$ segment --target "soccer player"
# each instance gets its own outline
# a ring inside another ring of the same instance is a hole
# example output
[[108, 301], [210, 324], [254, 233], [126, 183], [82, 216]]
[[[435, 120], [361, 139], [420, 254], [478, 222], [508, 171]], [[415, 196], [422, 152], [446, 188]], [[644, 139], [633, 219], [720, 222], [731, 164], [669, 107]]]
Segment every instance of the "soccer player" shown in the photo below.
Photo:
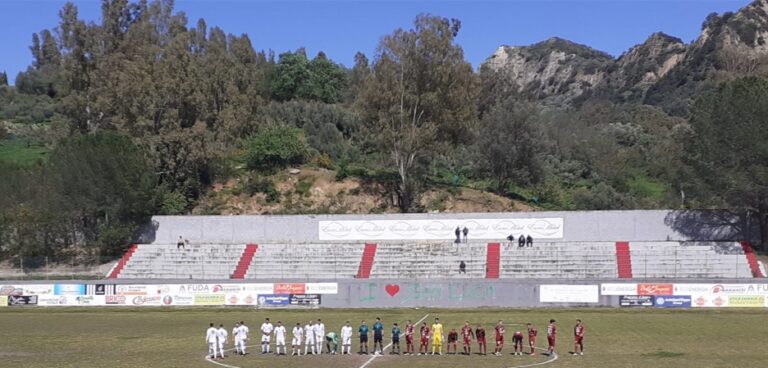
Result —
[[502, 321], [500, 319], [495, 327], [495, 339], [496, 343], [494, 355], [501, 356], [501, 352], [503, 348], [504, 342], [504, 337], [505, 329]]
[[458, 336], [458, 332], [454, 328], [449, 331], [447, 341], [447, 345], [446, 349], [448, 354], [452, 353], [451, 352], [451, 347], [453, 347], [453, 352], [455, 356], [457, 353]]
[[550, 323], [547, 327], [548, 351], [549, 355], [555, 354], [555, 348], [557, 329], [556, 322], [554, 319], [550, 319]]
[[399, 344], [401, 331], [398, 325], [398, 323], [394, 323], [393, 325], [392, 332], [392, 345], [391, 354], [400, 354], [400, 346]]
[[530, 354], [528, 354], [532, 356], [535, 355], [535, 345], [537, 333], [537, 330], [533, 327], [531, 323], [527, 323], [528, 341], [529, 339]]
[[210, 359], [216, 359], [217, 353], [217, 330], [214, 325], [214, 323], [210, 323], [210, 325], [206, 332], [206, 342], [208, 345]]
[[483, 355], [487, 354], [486, 330], [480, 325], [482, 324], [478, 324], [476, 329], [475, 331], [475, 335], [478, 341], [478, 352]]
[[219, 354], [222, 360], [224, 358], [224, 354], [225, 346], [227, 342], [228, 338], [228, 333], [223, 324], [219, 324], [221, 325], [217, 331], [217, 339], [219, 351]]
[[361, 320], [361, 325], [358, 330], [359, 336], [360, 345], [360, 349], [359, 354], [368, 354], [368, 333], [369, 329], [364, 319], [362, 322]]
[[574, 335], [575, 339], [574, 344], [574, 351], [573, 355], [583, 355], [583, 340], [585, 329], [585, 327], [580, 319], [577, 319], [576, 322], [577, 322], [574, 328]]
[[442, 355], [442, 351], [443, 329], [443, 325], [440, 323], [439, 318], [435, 318], [435, 322], [432, 326], [432, 355], [434, 355], [437, 347], [439, 355]]
[[312, 354], [315, 355], [316, 353], [316, 329], [312, 320], [310, 320], [308, 324], [304, 326], [305, 340], [305, 350], [304, 355], [308, 355], [311, 347]]
[[405, 329], [406, 347], [406, 351], [405, 355], [409, 355], [410, 356], [414, 354], [414, 348], [413, 339], [414, 331], [414, 327], [411, 320], [408, 320]]
[[342, 347], [342, 354], [351, 354], [351, 340], [353, 333], [352, 328], [348, 320], [345, 324], [341, 329]]
[[[430, 328], [428, 327], [426, 322], [423, 322], [420, 331], [421, 338], [420, 339], [420, 344], [419, 355], [427, 354], [428, 350], [428, 346], [430, 333]], [[423, 352], [422, 354], [422, 350], [423, 348]]]
[[463, 355], [471, 355], [471, 343], [474, 336], [473, 330], [469, 322], [467, 320], [462, 328], [463, 346]]
[[325, 337], [326, 345], [326, 347], [329, 353], [335, 355], [337, 354], [338, 343], [338, 339], [337, 335], [334, 331], [330, 331]]
[[240, 329], [241, 333], [240, 344], [240, 349], [239, 349], [242, 355], [246, 355], [247, 341], [248, 343], [250, 331], [248, 327], [244, 322], [245, 321], [240, 321]]
[[[383, 355], [383, 331], [384, 327], [379, 317], [377, 317], [375, 322], [373, 326], [374, 336], [374, 355]], [[378, 352], [377, 349], [377, 344], [378, 346]]]
[[287, 353], [285, 344], [285, 340], [286, 330], [281, 321], [278, 321], [276, 326], [274, 330], [276, 341], [276, 351], [275, 355], [281, 355], [280, 351], [282, 350], [282, 355], [286, 355]]
[[520, 331], [516, 331], [513, 335], [513, 344], [514, 350], [513, 355], [523, 355], [523, 333]]
[[269, 319], [270, 318], [265, 318], [265, 322], [261, 326], [262, 338], [261, 340], [262, 354], [266, 354], [270, 352], [270, 345], [271, 335], [274, 329], [274, 328]]
[[293, 336], [292, 343], [292, 356], [297, 355], [301, 356], [301, 342], [304, 332], [299, 322], [298, 321], [292, 331]]
[[233, 327], [232, 333], [234, 346], [234, 350], [235, 354], [240, 355], [241, 355], [239, 348], [240, 345], [241, 331], [239, 322], [235, 322], [234, 329]]
[[322, 350], [322, 346], [323, 340], [326, 334], [325, 333], [325, 326], [322, 322], [318, 317], [316, 325], [315, 323], [315, 330], [316, 328], [315, 334], [317, 338], [316, 340], [318, 354], [322, 354], [323, 348]]

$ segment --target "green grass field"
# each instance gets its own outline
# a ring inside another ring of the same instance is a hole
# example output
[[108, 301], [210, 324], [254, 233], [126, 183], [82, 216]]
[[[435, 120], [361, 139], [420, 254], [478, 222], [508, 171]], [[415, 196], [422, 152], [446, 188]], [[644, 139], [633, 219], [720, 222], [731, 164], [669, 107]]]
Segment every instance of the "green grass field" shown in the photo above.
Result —
[[[0, 362], [8, 367], [217, 367], [202, 358], [208, 350], [204, 342], [205, 330], [209, 322], [224, 323], [229, 331], [234, 321], [245, 320], [252, 332], [250, 345], [259, 343], [257, 331], [265, 316], [292, 325], [299, 321], [305, 324], [310, 319], [322, 318], [329, 330], [334, 327], [337, 332], [347, 318], [356, 327], [362, 318], [370, 322], [379, 315], [388, 331], [394, 321], [403, 324], [408, 318], [416, 321], [428, 314], [427, 322], [438, 315], [448, 329], [460, 327], [464, 320], [483, 324], [490, 333], [496, 320], [503, 319], [507, 325], [507, 345], [518, 323], [533, 322], [540, 330], [539, 347], [546, 343], [542, 331], [551, 317], [560, 323], [558, 346], [559, 359], [541, 366], [559, 367], [766, 367], [768, 355], [768, 311], [755, 309], [695, 310], [548, 309], [520, 310], [477, 309], [467, 310], [398, 309], [374, 310], [260, 310], [227, 308], [205, 309], [137, 309], [107, 308], [100, 309], [4, 308], [0, 310]], [[545, 356], [511, 356], [509, 344], [503, 356], [441, 356], [430, 357], [384, 356], [376, 358], [368, 367], [434, 367], [475, 366], [509, 368], [547, 361]], [[259, 347], [252, 347], [247, 357], [230, 356], [222, 362], [233, 367], [310, 367], [358, 368], [371, 356], [276, 357], [257, 354]], [[571, 329], [577, 317], [586, 323], [585, 356], [574, 357], [567, 354], [572, 348]], [[353, 339], [353, 352], [358, 349]]]

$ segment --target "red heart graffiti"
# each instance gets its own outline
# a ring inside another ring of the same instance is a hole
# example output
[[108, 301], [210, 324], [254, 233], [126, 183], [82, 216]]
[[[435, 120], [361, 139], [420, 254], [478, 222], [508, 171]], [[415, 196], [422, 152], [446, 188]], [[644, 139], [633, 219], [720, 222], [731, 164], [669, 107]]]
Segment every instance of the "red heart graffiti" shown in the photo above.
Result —
[[400, 286], [395, 284], [387, 284], [385, 287], [386, 292], [392, 297], [394, 297], [400, 290]]

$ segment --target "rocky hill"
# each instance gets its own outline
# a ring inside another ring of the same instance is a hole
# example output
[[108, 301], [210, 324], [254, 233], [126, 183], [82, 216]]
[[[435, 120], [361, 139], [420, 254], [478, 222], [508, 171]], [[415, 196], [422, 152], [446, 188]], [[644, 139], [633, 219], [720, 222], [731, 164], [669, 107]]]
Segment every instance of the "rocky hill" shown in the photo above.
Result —
[[704, 20], [699, 38], [687, 46], [679, 39], [660, 32], [652, 34], [644, 43], [634, 46], [617, 58], [589, 47], [558, 38], [554, 38], [529, 46], [501, 46], [485, 62], [480, 71], [492, 72], [512, 86], [512, 90], [526, 97], [552, 105], [577, 104], [589, 97], [598, 97], [625, 102], [640, 102], [659, 106], [676, 115], [685, 115], [694, 97], [723, 80], [737, 76], [768, 72], [768, 0], [757, 0], [735, 13], [711, 14]]

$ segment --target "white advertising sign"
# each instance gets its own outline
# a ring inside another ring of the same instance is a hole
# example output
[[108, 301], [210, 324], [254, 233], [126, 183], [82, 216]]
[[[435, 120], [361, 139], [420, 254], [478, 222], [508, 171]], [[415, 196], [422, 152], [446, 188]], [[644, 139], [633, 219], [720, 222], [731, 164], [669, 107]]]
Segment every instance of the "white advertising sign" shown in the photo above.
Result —
[[613, 295], [617, 296], [626, 295], [637, 295], [637, 283], [607, 283], [605, 284], [601, 284], [600, 291], [600, 295]]
[[535, 239], [558, 239], [563, 237], [563, 218], [518, 218], [514, 219], [474, 219], [420, 220], [384, 220], [362, 221], [320, 221], [318, 227], [319, 240], [455, 240], [455, 227], [468, 228], [468, 239], [491, 239], [502, 240], [511, 234], [518, 236], [522, 234], [529, 235]]
[[305, 292], [308, 294], [338, 294], [338, 283], [306, 283], [305, 288]]
[[598, 285], [540, 285], [540, 302], [545, 303], [598, 303]]

